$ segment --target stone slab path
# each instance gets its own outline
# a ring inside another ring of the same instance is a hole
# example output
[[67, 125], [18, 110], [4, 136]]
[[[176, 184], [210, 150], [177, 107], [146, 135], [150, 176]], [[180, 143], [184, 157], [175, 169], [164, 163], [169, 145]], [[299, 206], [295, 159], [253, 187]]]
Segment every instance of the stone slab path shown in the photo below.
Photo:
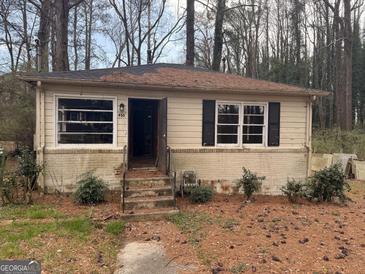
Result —
[[131, 242], [126, 245], [120, 252], [117, 257], [117, 270], [113, 273], [115, 274], [173, 274], [178, 273], [178, 270], [189, 270], [187, 266], [178, 265], [170, 259], [166, 257], [165, 251], [162, 245], [156, 242]]

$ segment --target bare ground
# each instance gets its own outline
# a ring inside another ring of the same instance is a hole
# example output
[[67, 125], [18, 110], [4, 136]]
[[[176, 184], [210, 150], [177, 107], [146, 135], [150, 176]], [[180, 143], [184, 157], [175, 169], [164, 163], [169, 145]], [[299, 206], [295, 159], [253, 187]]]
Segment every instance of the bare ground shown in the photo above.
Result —
[[243, 272], [270, 273], [365, 273], [365, 198], [365, 182], [351, 182], [352, 190], [349, 195], [353, 201], [346, 206], [335, 204], [323, 203], [319, 204], [303, 201], [299, 204], [291, 204], [283, 197], [256, 196], [256, 201], [249, 203], [243, 203], [244, 198], [240, 195], [230, 196], [216, 195], [213, 201], [203, 205], [192, 205], [188, 201], [179, 199], [178, 203], [182, 213], [180, 217], [184, 220], [184, 215], [190, 216], [191, 229], [183, 227], [181, 232], [173, 223], [167, 221], [130, 223], [129, 228], [125, 233], [126, 241], [149, 241], [158, 235], [171, 258], [180, 264], [192, 264], [198, 267], [198, 273], [212, 273], [212, 269], [219, 270], [223, 273], [239, 273]]
[[[91, 233], [81, 239], [62, 234], [56, 231], [41, 233], [28, 241], [20, 240], [19, 245], [22, 253], [11, 258], [24, 258], [24, 253], [29, 257], [41, 260], [45, 273], [112, 273], [116, 268], [116, 258], [118, 250], [127, 242], [157, 242], [164, 247], [168, 262], [184, 266], [180, 273], [212, 273], [212, 269], [225, 273], [365, 273], [365, 182], [351, 182], [352, 190], [349, 196], [354, 201], [345, 206], [326, 203], [317, 204], [303, 201], [299, 204], [290, 204], [284, 197], [256, 196], [256, 201], [246, 204], [242, 195], [216, 195], [212, 202], [202, 205], [191, 205], [187, 199], [178, 199], [181, 213], [166, 220], [128, 223], [122, 235], [113, 236], [105, 232], [105, 225], [120, 214], [120, 206], [118, 202], [106, 203], [93, 207], [75, 205], [69, 197], [50, 195], [35, 198], [35, 204], [55, 209], [67, 218], [86, 218], [95, 221]], [[47, 223], [48, 218], [27, 220], [16, 217], [16, 222]], [[6, 227], [11, 228], [11, 224], [7, 218], [0, 219], [3, 231]]]

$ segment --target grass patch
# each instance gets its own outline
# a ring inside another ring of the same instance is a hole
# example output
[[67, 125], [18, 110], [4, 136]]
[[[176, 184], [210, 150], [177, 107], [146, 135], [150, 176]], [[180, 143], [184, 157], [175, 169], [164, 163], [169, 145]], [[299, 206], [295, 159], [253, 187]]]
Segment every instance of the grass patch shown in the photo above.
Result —
[[105, 230], [109, 233], [116, 236], [123, 232], [126, 224], [124, 221], [116, 220], [118, 221], [114, 221], [107, 223]]
[[181, 212], [174, 215], [168, 217], [169, 221], [175, 224], [183, 233], [188, 235], [190, 243], [194, 244], [198, 244], [200, 242], [204, 235], [202, 231], [202, 227], [207, 224], [212, 224], [212, 219], [208, 214], [204, 213]]
[[35, 237], [48, 232], [53, 232], [57, 230], [57, 225], [55, 222], [49, 223], [41, 223], [19, 222], [13, 222], [12, 224], [5, 226], [0, 226], [0, 258], [12, 258], [16, 256], [25, 255], [24, 251], [20, 249], [19, 245], [20, 241], [24, 241], [29, 242]]
[[216, 261], [217, 261], [217, 257], [208, 253], [200, 249], [198, 250], [197, 251], [197, 256], [198, 258], [202, 263], [203, 264], [209, 267], [211, 267], [212, 263]]
[[239, 264], [233, 266], [230, 271], [232, 272], [230, 273], [238, 274], [246, 271], [248, 268], [247, 264], [243, 263], [239, 263]]
[[233, 229], [234, 227], [239, 225], [239, 222], [237, 220], [233, 219], [227, 219], [223, 222], [222, 227], [222, 228], [227, 229]]
[[60, 222], [59, 221], [58, 227], [63, 228], [66, 232], [82, 237], [89, 235], [92, 230], [93, 230], [93, 226], [90, 220], [85, 218], [73, 218], [75, 219], [64, 220]]
[[11, 258], [28, 255], [25, 253], [27, 252], [20, 249], [20, 242], [24, 241], [32, 245], [32, 240], [36, 237], [49, 233], [54, 233], [59, 236], [66, 236], [72, 239], [83, 239], [91, 233], [94, 228], [89, 220], [84, 218], [75, 218], [73, 219], [59, 221], [55, 220], [48, 222], [42, 223], [35, 221], [28, 221], [20, 222], [14, 221], [8, 225], [0, 226], [0, 258]]
[[19, 219], [23, 218], [32, 219], [36, 219], [57, 218], [61, 218], [64, 216], [60, 212], [53, 208], [39, 205], [23, 206], [25, 205], [9, 205], [11, 206], [1, 207], [0, 210], [0, 219]]
[[357, 129], [350, 131], [344, 131], [337, 129], [329, 129], [327, 130], [315, 130], [313, 136], [313, 140], [312, 145], [314, 153], [352, 153], [357, 154], [358, 158], [365, 161], [365, 131]]

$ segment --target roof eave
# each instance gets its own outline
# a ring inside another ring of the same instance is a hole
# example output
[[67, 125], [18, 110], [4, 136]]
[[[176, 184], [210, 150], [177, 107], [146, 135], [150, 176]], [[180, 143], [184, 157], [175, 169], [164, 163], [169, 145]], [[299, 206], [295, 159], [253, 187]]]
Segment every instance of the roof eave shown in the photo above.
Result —
[[196, 92], [198, 91], [221, 92], [255, 94], [259, 92], [263, 94], [274, 95], [302, 96], [326, 96], [330, 95], [330, 92], [320, 90], [304, 89], [299, 91], [297, 90], [280, 90], [240, 89], [225, 89], [199, 88], [195, 88], [179, 86], [152, 85], [144, 84], [132, 84], [117, 82], [97, 81], [93, 81], [86, 79], [62, 79], [56, 78], [50, 79], [38, 77], [16, 76], [21, 80], [25, 81], [29, 83], [36, 82], [40, 81], [44, 83], [55, 84], [73, 84], [77, 85], [98, 86], [117, 87], [125, 89], [151, 90], [160, 91], [175, 91]]

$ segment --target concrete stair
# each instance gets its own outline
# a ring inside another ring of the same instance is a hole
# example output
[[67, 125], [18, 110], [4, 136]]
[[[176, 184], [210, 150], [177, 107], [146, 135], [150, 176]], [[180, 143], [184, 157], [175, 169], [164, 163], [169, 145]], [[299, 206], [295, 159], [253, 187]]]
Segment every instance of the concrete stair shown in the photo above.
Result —
[[[127, 176], [125, 187], [124, 200], [124, 213], [122, 213], [122, 218], [128, 220], [150, 220], [159, 219], [178, 212], [175, 203], [170, 180], [169, 177], [160, 174], [150, 177], [148, 173], [143, 177], [138, 173], [139, 177], [131, 176]], [[122, 192], [122, 203], [123, 201], [123, 190]]]

